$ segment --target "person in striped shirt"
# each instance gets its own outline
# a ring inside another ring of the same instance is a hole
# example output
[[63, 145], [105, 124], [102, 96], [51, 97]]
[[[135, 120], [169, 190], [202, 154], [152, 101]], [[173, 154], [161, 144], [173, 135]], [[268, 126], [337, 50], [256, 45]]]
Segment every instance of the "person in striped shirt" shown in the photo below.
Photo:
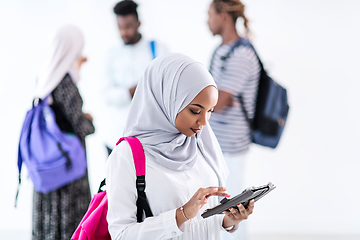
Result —
[[[219, 94], [218, 102], [215, 108], [212, 117], [209, 122], [219, 142], [230, 172], [226, 185], [229, 193], [233, 195], [239, 194], [243, 189], [243, 173], [245, 157], [251, 142], [251, 129], [241, 109], [240, 103], [237, 96], [242, 95], [244, 106], [250, 119], [254, 118], [256, 96], [260, 74], [260, 67], [259, 62], [255, 53], [250, 47], [244, 46], [240, 46], [234, 49], [227, 59], [223, 59], [230, 51], [232, 47], [240, 37], [236, 28], [236, 22], [239, 17], [243, 19], [246, 35], [249, 33], [248, 20], [244, 13], [244, 5], [238, 0], [213, 0], [208, 11], [208, 26], [213, 35], [220, 35], [222, 39], [222, 44], [216, 49], [211, 62], [210, 71], [215, 81], [218, 86]], [[246, 228], [243, 226], [234, 236], [223, 236], [223, 239], [246, 239]]]

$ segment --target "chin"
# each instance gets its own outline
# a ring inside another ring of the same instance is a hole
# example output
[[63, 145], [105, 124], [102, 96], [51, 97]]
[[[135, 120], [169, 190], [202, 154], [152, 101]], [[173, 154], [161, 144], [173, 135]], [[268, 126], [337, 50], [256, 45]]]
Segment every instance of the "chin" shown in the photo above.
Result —
[[187, 133], [181, 132], [181, 133], [187, 137], [192, 137], [196, 135], [196, 133], [195, 133], [191, 131], [192, 132], [185, 132]]
[[191, 132], [193, 133], [191, 133], [185, 136], [189, 137], [193, 137], [197, 134], [195, 133]]
[[127, 44], [131, 44], [131, 40], [127, 38], [122, 38], [122, 39], [125, 45], [126, 44], [127, 46]]

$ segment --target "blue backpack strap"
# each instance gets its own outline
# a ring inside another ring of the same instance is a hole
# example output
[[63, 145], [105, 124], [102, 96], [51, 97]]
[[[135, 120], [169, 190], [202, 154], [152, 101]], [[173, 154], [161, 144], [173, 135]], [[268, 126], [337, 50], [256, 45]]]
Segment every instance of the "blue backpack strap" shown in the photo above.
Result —
[[[18, 174], [19, 172], [18, 179], [18, 183], [16, 195], [15, 200], [15, 208], [17, 205], [17, 201], [19, 193], [19, 190], [21, 182], [21, 172], [22, 168], [23, 160], [20, 147], [20, 143], [19, 141], [18, 156], [18, 163], [17, 161], [18, 169]], [[34, 108], [40, 104], [44, 102], [45, 104], [48, 98], [51, 94], [51, 93], [43, 99], [39, 98], [34, 98], [32, 102], [32, 108]], [[31, 123], [30, 126], [31, 128]], [[31, 121], [32, 123], [32, 120]]]
[[[239, 38], [231, 47], [227, 54], [226, 55], [221, 57], [222, 62], [223, 61], [226, 61], [228, 59], [235, 49], [242, 45], [243, 46], [247, 46], [251, 47], [254, 51], [260, 63], [260, 64], [262, 68], [262, 64], [252, 44], [247, 39], [243, 38]], [[222, 70], [224, 70], [224, 67], [222, 67]]]
[[18, 173], [19, 171], [18, 178], [18, 184], [16, 193], [15, 202], [15, 209], [17, 206], [17, 201], [19, 193], [19, 190], [21, 182], [21, 171], [23, 160], [21, 154], [20, 148], [20, 144], [19, 143], [18, 156]]
[[264, 71], [264, 68], [262, 63], [254, 47], [250, 42], [250, 41], [244, 38], [239, 38], [235, 44], [232, 47], [226, 56], [226, 58], [225, 59], [221, 59], [225, 61], [236, 48], [242, 45], [243, 46], [248, 46], [252, 48], [258, 60], [262, 71]]
[[155, 43], [154, 39], [153, 41], [150, 41], [150, 46], [153, 58], [154, 60], [156, 57]]
[[[236, 48], [242, 45], [243, 46], [247, 46], [252, 48], [254, 52], [257, 57], [261, 68], [261, 72], [265, 71], [264, 70], [263, 66], [254, 48], [250, 42], [250, 41], [244, 38], [239, 38], [231, 47], [227, 54], [226, 55], [221, 57], [221, 60], [225, 62], [230, 56]], [[241, 109], [243, 112], [246, 120], [249, 126], [249, 128], [253, 130], [253, 120], [249, 118], [248, 114], [245, 108], [243, 99], [241, 94], [237, 96], [237, 97], [240, 103]], [[225, 70], [224, 64], [221, 68], [222, 68], [222, 71]]]
[[[224, 62], [228, 59], [235, 49], [241, 45], [248, 46], [250, 46], [254, 51], [257, 57], [258, 57], [255, 51], [255, 50], [252, 45], [247, 39], [243, 38], [239, 38], [231, 47], [229, 51], [228, 51], [226, 55], [221, 57], [221, 60]], [[211, 69], [213, 62], [214, 57], [216, 52], [222, 45], [222, 44], [216, 48], [212, 56], [210, 66], [210, 71], [211, 73]], [[224, 69], [225, 70], [224, 64], [221, 68], [223, 72]], [[260, 65], [262, 66], [261, 62]], [[260, 59], [259, 60], [260, 62]]]
[[215, 50], [213, 54], [211, 59], [210, 64], [209, 72], [211, 73], [212, 69], [213, 61], [216, 51], [220, 48], [221, 45], [219, 45]]

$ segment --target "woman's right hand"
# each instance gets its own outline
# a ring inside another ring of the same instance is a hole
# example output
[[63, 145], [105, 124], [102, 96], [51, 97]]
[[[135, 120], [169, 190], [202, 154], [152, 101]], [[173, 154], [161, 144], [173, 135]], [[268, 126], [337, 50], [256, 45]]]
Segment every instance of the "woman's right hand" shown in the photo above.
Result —
[[89, 119], [92, 123], [93, 120], [93, 117], [88, 113], [84, 113], [85, 118]]
[[79, 71], [83, 63], [87, 61], [87, 58], [83, 56], [80, 56], [79, 59], [75, 60], [74, 65], [74, 67], [78, 69]]
[[185, 216], [184, 218], [183, 214], [180, 209], [181, 208], [177, 209], [176, 214], [177, 225], [179, 226], [181, 225], [189, 219], [190, 219], [194, 218], [202, 207], [208, 202], [208, 198], [211, 196], [217, 196], [230, 197], [230, 195], [225, 192], [227, 188], [223, 187], [209, 187], [207, 188], [200, 188], [193, 196], [184, 206], [183, 204], [183, 211]]

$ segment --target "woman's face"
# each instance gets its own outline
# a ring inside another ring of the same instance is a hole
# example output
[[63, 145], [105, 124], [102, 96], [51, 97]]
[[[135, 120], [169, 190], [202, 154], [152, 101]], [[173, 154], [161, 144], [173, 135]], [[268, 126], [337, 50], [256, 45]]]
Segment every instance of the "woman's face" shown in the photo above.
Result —
[[201, 91], [193, 100], [190, 104], [185, 107], [182, 111], [177, 114], [175, 121], [175, 126], [180, 132], [188, 137], [194, 136], [201, 131], [202, 128], [206, 125], [215, 106], [217, 102], [218, 98], [218, 90], [213, 86], [208, 86]]
[[212, 35], [216, 35], [221, 33], [221, 25], [223, 20], [221, 14], [222, 13], [218, 13], [215, 8], [214, 3], [211, 3], [211, 4], [208, 11], [208, 19], [207, 23], [211, 32], [214, 34]]
[[73, 65], [73, 66], [79, 70], [80, 70], [81, 67], [83, 63], [87, 61], [87, 57], [85, 57], [81, 55], [78, 59], [76, 59]]

